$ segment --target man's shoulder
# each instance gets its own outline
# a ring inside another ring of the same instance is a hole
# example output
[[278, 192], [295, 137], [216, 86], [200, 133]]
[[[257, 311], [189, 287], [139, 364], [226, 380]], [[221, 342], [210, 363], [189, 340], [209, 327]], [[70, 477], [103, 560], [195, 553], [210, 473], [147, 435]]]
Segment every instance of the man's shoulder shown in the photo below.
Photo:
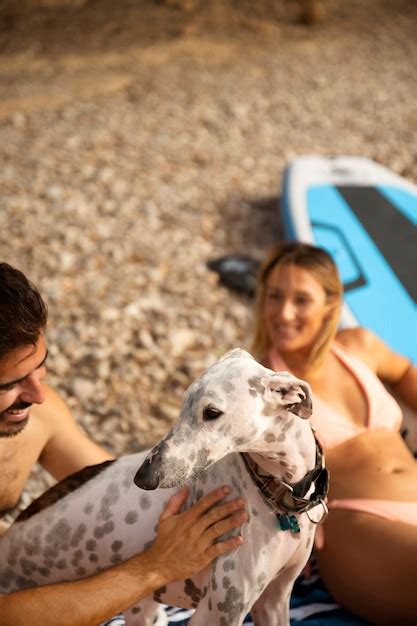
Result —
[[49, 386], [46, 390], [45, 402], [37, 408], [37, 419], [40, 424], [46, 440], [39, 462], [54, 477], [59, 480], [88, 465], [93, 465], [111, 459], [112, 455], [95, 443], [91, 441], [73, 415], [64, 400]]
[[51, 436], [65, 425], [75, 420], [68, 407], [56, 391], [45, 384], [45, 401], [41, 404], [32, 406], [32, 415], [38, 426]]

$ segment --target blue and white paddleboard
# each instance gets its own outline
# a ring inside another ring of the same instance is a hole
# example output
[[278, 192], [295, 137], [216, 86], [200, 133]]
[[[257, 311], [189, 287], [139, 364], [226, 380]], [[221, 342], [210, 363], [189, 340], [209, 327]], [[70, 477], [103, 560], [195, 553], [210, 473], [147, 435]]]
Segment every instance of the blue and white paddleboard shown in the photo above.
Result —
[[284, 226], [286, 237], [316, 244], [328, 250], [335, 259], [344, 285], [345, 303], [342, 319], [343, 327], [361, 325], [375, 332], [393, 349], [417, 362], [417, 187], [386, 168], [366, 158], [342, 156], [336, 157], [303, 156], [293, 160], [285, 172], [282, 204]]

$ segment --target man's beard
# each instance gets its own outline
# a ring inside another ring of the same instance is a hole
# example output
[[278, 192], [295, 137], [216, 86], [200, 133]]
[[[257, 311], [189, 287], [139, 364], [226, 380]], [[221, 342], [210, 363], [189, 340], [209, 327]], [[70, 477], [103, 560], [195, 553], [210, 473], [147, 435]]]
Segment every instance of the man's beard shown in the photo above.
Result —
[[[19, 422], [14, 423], [7, 420], [7, 413], [10, 411], [16, 411], [23, 410], [31, 406], [31, 403], [20, 401], [12, 405], [6, 410], [0, 413], [0, 438], [11, 438], [17, 435], [22, 432], [27, 425], [29, 420], [29, 413], [26, 418]], [[7, 424], [7, 429], [4, 428], [4, 424]]]

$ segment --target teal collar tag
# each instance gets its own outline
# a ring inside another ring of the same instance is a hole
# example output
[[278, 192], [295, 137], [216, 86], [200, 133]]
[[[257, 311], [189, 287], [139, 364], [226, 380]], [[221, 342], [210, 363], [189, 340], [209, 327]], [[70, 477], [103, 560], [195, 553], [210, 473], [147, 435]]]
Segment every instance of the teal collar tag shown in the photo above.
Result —
[[278, 529], [283, 531], [290, 530], [294, 534], [300, 533], [300, 527], [297, 519], [295, 515], [277, 514]]

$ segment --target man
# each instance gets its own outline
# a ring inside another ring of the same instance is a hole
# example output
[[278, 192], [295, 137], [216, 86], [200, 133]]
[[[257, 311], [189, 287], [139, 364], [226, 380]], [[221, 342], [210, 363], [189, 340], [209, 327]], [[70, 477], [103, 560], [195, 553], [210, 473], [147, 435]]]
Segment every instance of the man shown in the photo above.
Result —
[[[47, 310], [40, 294], [21, 272], [4, 263], [0, 263], [0, 512], [15, 506], [33, 466], [37, 461], [58, 480], [86, 466], [102, 462], [111, 458], [107, 452], [89, 440], [77, 425], [69, 410], [56, 393], [45, 385], [47, 349], [44, 333], [47, 321]], [[0, 596], [1, 626], [16, 626], [26, 624], [29, 616], [31, 626], [66, 626], [77, 626], [100, 623], [171, 581], [188, 577], [206, 567], [212, 559], [238, 546], [243, 540], [239, 537], [218, 543], [214, 543], [222, 534], [242, 523], [247, 517], [241, 499], [212, 507], [230, 491], [225, 486], [203, 498], [185, 513], [179, 513], [188, 495], [185, 488], [172, 497], [161, 516], [156, 541], [151, 548], [120, 565], [81, 581], [49, 585]]]

